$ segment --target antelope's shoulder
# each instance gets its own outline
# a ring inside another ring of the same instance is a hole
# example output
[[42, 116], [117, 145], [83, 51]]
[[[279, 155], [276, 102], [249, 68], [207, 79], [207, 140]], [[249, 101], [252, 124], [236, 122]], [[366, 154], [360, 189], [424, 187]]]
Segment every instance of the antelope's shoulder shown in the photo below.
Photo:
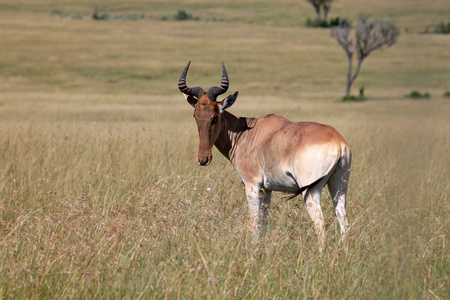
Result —
[[284, 117], [274, 114], [270, 114], [265, 116], [256, 119], [256, 123], [260, 126], [268, 127], [272, 127], [275, 129], [277, 129], [287, 125], [288, 124], [292, 123], [292, 122]]

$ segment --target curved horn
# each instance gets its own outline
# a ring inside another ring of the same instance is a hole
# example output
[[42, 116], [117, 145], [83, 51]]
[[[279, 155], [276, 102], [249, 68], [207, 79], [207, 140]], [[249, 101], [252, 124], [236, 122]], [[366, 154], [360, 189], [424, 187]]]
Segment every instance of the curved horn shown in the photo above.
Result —
[[218, 96], [224, 93], [228, 90], [229, 85], [229, 81], [226, 69], [224, 64], [222, 61], [222, 73], [221, 86], [219, 87], [215, 86], [210, 88], [207, 93], [208, 98], [215, 102], [217, 97]]
[[189, 67], [191, 63], [191, 61], [189, 61], [189, 62], [182, 73], [178, 82], [178, 87], [183, 94], [194, 96], [198, 99], [202, 96], [204, 92], [202, 88], [200, 87], [189, 88], [186, 84], [186, 78]]

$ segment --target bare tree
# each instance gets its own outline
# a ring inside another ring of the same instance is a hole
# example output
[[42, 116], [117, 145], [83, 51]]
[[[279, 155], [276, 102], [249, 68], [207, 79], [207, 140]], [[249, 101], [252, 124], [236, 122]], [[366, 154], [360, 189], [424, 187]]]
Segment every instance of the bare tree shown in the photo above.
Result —
[[[362, 62], [372, 51], [385, 47], [390, 47], [395, 43], [399, 35], [399, 30], [394, 24], [379, 20], [372, 21], [368, 16], [362, 15], [358, 17], [358, 23], [355, 32], [356, 42], [353, 46], [353, 41], [350, 37], [352, 26], [350, 22], [346, 21], [341, 22], [338, 26], [332, 28], [331, 32], [346, 53], [348, 60], [347, 84], [346, 91], [346, 97], [349, 96], [352, 83], [354, 82], [359, 73]], [[357, 67], [352, 75], [352, 59], [354, 53], [357, 53]]]
[[328, 15], [329, 11], [331, 8], [331, 4], [333, 0], [323, 0], [322, 3], [323, 17], [323, 19], [326, 23], [328, 20]]
[[[327, 23], [327, 19], [329, 11], [331, 7], [331, 2], [334, 0], [305, 0], [313, 6], [316, 12], [317, 16], [317, 22], [319, 23], [323, 21]], [[322, 11], [323, 15], [322, 17], [321, 13]]]

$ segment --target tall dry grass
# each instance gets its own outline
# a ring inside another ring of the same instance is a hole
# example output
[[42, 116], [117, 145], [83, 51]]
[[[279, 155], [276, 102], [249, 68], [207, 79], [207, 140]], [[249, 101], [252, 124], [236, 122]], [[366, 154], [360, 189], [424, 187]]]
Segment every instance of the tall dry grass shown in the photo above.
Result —
[[[359, 105], [332, 103], [333, 117], [322, 108], [306, 105], [301, 109], [315, 112], [317, 119], [326, 119], [344, 133], [353, 149], [354, 159], [348, 206], [351, 229], [345, 245], [339, 245], [339, 231], [329, 196], [324, 193], [323, 206], [328, 226], [327, 246], [323, 254], [319, 254], [312, 224], [300, 199], [286, 201], [284, 195], [278, 193], [273, 199], [268, 233], [255, 245], [245, 229], [247, 214], [244, 191], [230, 164], [215, 151], [212, 166], [200, 169], [195, 162], [197, 142], [195, 125], [191, 117], [190, 106], [181, 99], [167, 100], [169, 107], [180, 107], [183, 112], [174, 117], [168, 109], [155, 120], [142, 119], [143, 111], [150, 113], [158, 104], [136, 105], [118, 120], [115, 111], [100, 112], [102, 105], [86, 99], [83, 105], [69, 105], [69, 109], [62, 109], [51, 101], [42, 100], [43, 112], [28, 120], [20, 115], [20, 109], [10, 113], [8, 121], [3, 121], [0, 137], [2, 147], [1, 226], [2, 295], [7, 298], [80, 297], [111, 298], [190, 297], [339, 298], [431, 298], [448, 296], [448, 162], [449, 152], [448, 125], [442, 107], [449, 108], [446, 102], [404, 102], [364, 103]], [[411, 118], [410, 106], [421, 113]], [[88, 121], [83, 114], [98, 110]], [[238, 101], [233, 110], [240, 111]], [[173, 118], [171, 122], [159, 121]], [[365, 116], [357, 116], [363, 110]]]

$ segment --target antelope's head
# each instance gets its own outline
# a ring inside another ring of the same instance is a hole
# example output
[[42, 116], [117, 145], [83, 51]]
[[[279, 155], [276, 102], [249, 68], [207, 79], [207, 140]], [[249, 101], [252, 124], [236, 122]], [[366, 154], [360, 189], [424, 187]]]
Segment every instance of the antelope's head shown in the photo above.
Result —
[[212, 87], [206, 92], [200, 87], [189, 88], [186, 84], [186, 76], [190, 65], [190, 61], [179, 78], [178, 86], [180, 90], [184, 95], [189, 104], [190, 104], [195, 108], [194, 113], [194, 117], [196, 121], [200, 140], [198, 156], [198, 163], [203, 166], [208, 165], [212, 159], [212, 147], [218, 138], [221, 130], [223, 112], [234, 103], [238, 95], [238, 91], [219, 102], [216, 101], [217, 96], [223, 94], [227, 91], [229, 84], [229, 79], [224, 65], [222, 61], [222, 77], [220, 87], [214, 86]]

